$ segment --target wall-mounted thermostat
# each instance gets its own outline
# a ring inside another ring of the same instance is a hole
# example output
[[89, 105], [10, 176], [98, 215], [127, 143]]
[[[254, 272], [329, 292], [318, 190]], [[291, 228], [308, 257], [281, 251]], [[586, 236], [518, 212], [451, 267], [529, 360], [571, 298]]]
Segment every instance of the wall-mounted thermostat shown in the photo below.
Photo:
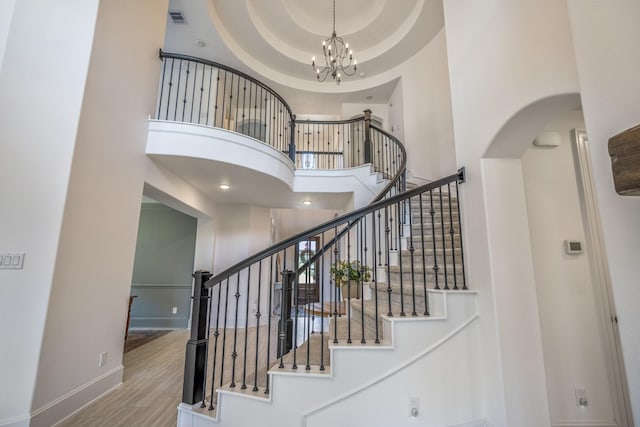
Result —
[[575, 255], [580, 254], [583, 252], [582, 243], [581, 241], [573, 240], [565, 240], [565, 249], [567, 254], [570, 255]]

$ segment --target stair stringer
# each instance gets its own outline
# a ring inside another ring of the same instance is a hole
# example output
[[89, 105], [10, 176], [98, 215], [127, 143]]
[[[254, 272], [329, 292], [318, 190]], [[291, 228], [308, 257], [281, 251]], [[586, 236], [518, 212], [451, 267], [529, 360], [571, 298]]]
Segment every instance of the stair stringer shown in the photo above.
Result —
[[[476, 291], [442, 291], [445, 301], [445, 314], [439, 317], [426, 317], [384, 318], [383, 322], [391, 337], [390, 345], [331, 345], [331, 367], [327, 374], [318, 375], [317, 368], [306, 374], [302, 365], [298, 369], [298, 373], [270, 371], [271, 389], [270, 399], [249, 399], [239, 393], [219, 392], [217, 418], [205, 417], [189, 410], [183, 406], [179, 407], [178, 427], [230, 426], [262, 424], [287, 427], [331, 425], [360, 426], [381, 425], [476, 426], [483, 425], [483, 401], [481, 393], [480, 364], [472, 355], [478, 354]], [[409, 413], [409, 397], [419, 397], [418, 419], [410, 419]]]

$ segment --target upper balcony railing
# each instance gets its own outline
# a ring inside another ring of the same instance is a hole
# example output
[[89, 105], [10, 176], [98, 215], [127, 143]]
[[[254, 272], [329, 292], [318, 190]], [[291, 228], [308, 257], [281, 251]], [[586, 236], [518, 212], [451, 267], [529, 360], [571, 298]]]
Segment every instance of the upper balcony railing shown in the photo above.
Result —
[[387, 178], [391, 178], [400, 164], [401, 150], [395, 140], [371, 125], [371, 116], [368, 110], [361, 117], [338, 121], [297, 120], [287, 102], [271, 88], [248, 75], [216, 62], [184, 55], [164, 52], [160, 50], [160, 57], [163, 61], [160, 82], [156, 119], [161, 120], [190, 123], [237, 132], [262, 142], [286, 154], [295, 164], [297, 169], [339, 169], [359, 166], [369, 163]]

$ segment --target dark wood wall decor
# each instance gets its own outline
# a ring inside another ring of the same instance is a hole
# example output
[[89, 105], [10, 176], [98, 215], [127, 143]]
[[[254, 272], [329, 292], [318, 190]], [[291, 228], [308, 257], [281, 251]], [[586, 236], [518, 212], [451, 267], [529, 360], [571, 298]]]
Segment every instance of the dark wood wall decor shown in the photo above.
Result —
[[615, 189], [618, 194], [626, 196], [640, 196], [640, 125], [626, 130], [610, 138], [608, 144], [608, 149], [611, 160]]

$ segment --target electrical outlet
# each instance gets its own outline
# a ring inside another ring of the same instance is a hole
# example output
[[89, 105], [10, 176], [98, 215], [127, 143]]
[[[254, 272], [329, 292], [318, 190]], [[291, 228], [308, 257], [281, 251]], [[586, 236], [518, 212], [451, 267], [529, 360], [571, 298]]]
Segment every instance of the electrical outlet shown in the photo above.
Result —
[[585, 388], [576, 388], [575, 391], [576, 402], [577, 406], [581, 407], [585, 407], [588, 406], [588, 402], [586, 390]]
[[100, 352], [98, 367], [103, 367], [107, 362], [108, 353], [106, 352], [102, 352], [101, 354]]
[[177, 314], [177, 307], [173, 307], [172, 310], [172, 314], [175, 314], [173, 315]]
[[410, 417], [413, 418], [417, 418], [417, 417], [419, 413], [419, 398], [417, 397], [410, 397], [409, 399], [410, 413]]

